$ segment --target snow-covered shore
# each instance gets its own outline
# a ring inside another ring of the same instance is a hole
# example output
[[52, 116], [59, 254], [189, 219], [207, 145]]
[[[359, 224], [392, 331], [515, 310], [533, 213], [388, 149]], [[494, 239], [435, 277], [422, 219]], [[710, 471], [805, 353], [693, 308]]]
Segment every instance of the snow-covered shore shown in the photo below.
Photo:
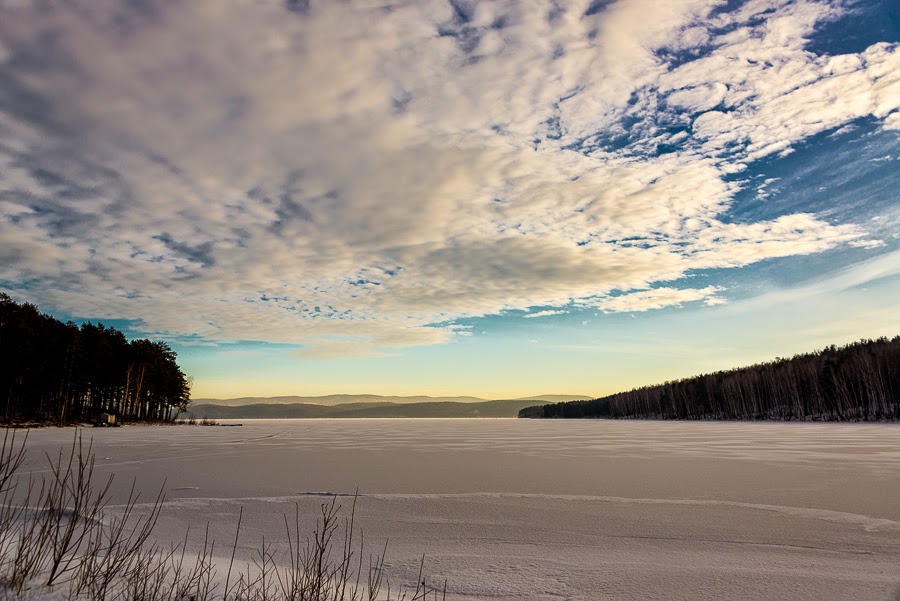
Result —
[[[292, 514], [297, 506], [311, 530], [320, 505], [333, 493], [351, 496], [358, 488], [357, 520], [375, 550], [388, 541], [388, 571], [394, 583], [414, 583], [422, 555], [426, 555], [426, 573], [436, 581], [447, 579], [450, 599], [536, 599], [882, 600], [893, 599], [900, 581], [900, 426], [876, 424], [824, 424], [485, 420], [265, 420], [246, 423], [240, 428], [170, 428], [135, 426], [84, 431], [93, 440], [98, 475], [115, 474], [113, 502], [120, 502], [134, 477], [146, 500], [164, 483], [169, 493], [153, 538], [164, 543], [181, 540], [188, 524], [198, 535], [208, 521], [220, 563], [234, 534], [238, 512], [244, 508], [238, 562], [247, 563], [260, 542], [284, 540], [282, 514]], [[45, 470], [44, 454], [71, 444], [72, 429], [43, 429], [29, 434], [26, 470]]]

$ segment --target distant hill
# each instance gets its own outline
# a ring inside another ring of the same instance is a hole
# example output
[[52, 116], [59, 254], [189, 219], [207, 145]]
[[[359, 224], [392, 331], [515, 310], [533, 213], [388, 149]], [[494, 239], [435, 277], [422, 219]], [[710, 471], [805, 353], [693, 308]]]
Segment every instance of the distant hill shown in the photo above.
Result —
[[474, 402], [483, 402], [487, 399], [470, 396], [444, 397], [416, 396], [385, 396], [370, 394], [335, 394], [322, 396], [287, 396], [265, 397], [244, 397], [228, 399], [200, 398], [191, 400], [191, 406], [211, 404], [222, 406], [237, 406], [263, 404], [310, 404], [332, 406], [343, 404], [362, 403], [389, 403], [402, 404], [432, 402], [457, 402], [461, 403]]
[[[471, 396], [434, 397], [421, 395], [417, 396], [385, 396], [370, 394], [335, 394], [322, 396], [287, 396], [265, 397], [244, 397], [227, 399], [199, 398], [191, 400], [191, 407], [196, 407], [201, 405], [238, 406], [264, 404], [310, 404], [332, 406], [359, 403], [379, 403], [408, 404], [434, 402], [469, 403], [481, 403], [492, 400]], [[548, 394], [513, 399], [519, 401], [539, 401], [558, 402], [572, 400], [586, 400], [594, 397], [579, 395], [570, 395]]]
[[528, 397], [522, 397], [515, 400], [519, 400], [546, 401], [552, 403], [582, 400], [590, 400], [595, 397], [580, 395], [544, 394], [546, 395], [539, 395]]
[[438, 401], [397, 403], [384, 401], [343, 403], [334, 405], [307, 403], [260, 403], [230, 406], [205, 403], [191, 405], [188, 412], [180, 414], [180, 419], [192, 415], [197, 418], [222, 419], [326, 418], [493, 418], [516, 417], [521, 409], [536, 405], [535, 399], [517, 399], [468, 402]]

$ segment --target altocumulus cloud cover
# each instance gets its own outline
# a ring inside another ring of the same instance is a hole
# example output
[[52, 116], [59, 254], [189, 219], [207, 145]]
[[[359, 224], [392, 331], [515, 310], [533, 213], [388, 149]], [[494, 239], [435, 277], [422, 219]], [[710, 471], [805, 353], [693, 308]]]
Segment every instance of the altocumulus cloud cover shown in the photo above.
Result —
[[[700, 306], [728, 303], [730, 287], [714, 278], [692, 279], [698, 273], [728, 274], [768, 260], [842, 251], [887, 257], [896, 274], [897, 181], [900, 125], [900, 51], [891, 2], [752, 0], [485, 1], [145, 0], [0, 0], [0, 284], [18, 296], [67, 315], [135, 320], [140, 331], [209, 342], [247, 340], [301, 344], [300, 356], [365, 356], [402, 348], [443, 343], [470, 332], [472, 317], [524, 314], [528, 326], [581, 313], [647, 312], [690, 303]], [[868, 162], [877, 193], [846, 186], [812, 195], [799, 167], [789, 174], [771, 174], [811, 148], [853, 144], [882, 153]]]

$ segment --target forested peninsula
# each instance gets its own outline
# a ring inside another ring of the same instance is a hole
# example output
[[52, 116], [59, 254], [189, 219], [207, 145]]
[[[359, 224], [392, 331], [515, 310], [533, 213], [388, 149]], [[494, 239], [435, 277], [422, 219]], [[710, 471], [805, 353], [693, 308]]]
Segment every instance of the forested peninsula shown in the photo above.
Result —
[[176, 354], [166, 343], [140, 339], [129, 341], [119, 330], [101, 325], [65, 323], [42, 313], [32, 304], [17, 304], [7, 295], [0, 292], [0, 422], [8, 424], [20, 422], [61, 424], [97, 421], [102, 413], [111, 413], [124, 421], [169, 421], [188, 404], [190, 386], [188, 380], [176, 362]]
[[821, 351], [736, 369], [707, 374], [637, 389], [587, 401], [575, 401], [523, 408], [518, 417], [533, 418], [572, 418], [717, 420], [900, 421], [900, 336], [890, 339], [866, 340], [840, 347], [830, 346]]

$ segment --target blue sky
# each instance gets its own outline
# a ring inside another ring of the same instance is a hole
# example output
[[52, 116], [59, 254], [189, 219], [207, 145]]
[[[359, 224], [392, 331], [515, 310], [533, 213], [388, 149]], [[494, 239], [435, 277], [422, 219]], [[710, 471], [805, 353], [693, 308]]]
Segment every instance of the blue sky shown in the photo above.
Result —
[[893, 1], [712, 0], [315, 2], [247, 0], [31, 2], [0, 1], [0, 289], [59, 317], [113, 323], [130, 335], [170, 340], [199, 397], [345, 393], [472, 395], [499, 398], [551, 392], [594, 395], [900, 331], [900, 10]]

